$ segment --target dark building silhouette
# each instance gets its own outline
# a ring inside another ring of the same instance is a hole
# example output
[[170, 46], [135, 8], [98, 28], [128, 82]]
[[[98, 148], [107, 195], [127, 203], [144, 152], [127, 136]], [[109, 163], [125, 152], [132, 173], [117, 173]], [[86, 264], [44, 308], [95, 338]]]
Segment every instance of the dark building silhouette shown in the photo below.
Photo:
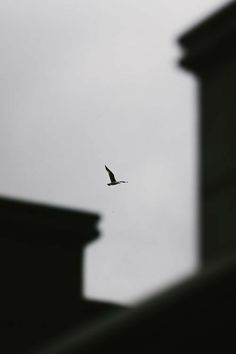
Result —
[[233, 2], [207, 21], [201, 24], [180, 38], [180, 43], [184, 49], [185, 55], [181, 62], [182, 66], [196, 75], [199, 83], [199, 97], [200, 119], [199, 125], [200, 145], [200, 195], [201, 229], [200, 253], [202, 261], [206, 264], [232, 251], [236, 251], [236, 44], [236, 4]]
[[184, 50], [184, 55], [180, 65], [195, 74], [199, 82], [200, 122], [199, 126], [200, 144], [200, 198], [201, 228], [200, 251], [202, 266], [195, 276], [170, 290], [153, 297], [142, 304], [117, 315], [106, 317], [81, 331], [78, 329], [33, 353], [36, 354], [70, 354], [151, 353], [165, 354], [188, 353], [221, 353], [236, 352], [235, 332], [236, 322], [236, 207], [236, 154], [235, 123], [236, 109], [236, 2], [223, 9], [180, 38], [180, 43]]
[[83, 298], [83, 252], [86, 245], [98, 237], [97, 224], [99, 220], [99, 216], [95, 214], [75, 211], [66, 209], [4, 198], [0, 198], [0, 219], [1, 223], [0, 244], [0, 281], [1, 287], [0, 318], [1, 346], [4, 353], [20, 353], [45, 341], [61, 335], [75, 326], [80, 328], [103, 315], [114, 312], [122, 307], [111, 304], [94, 301], [89, 301]]

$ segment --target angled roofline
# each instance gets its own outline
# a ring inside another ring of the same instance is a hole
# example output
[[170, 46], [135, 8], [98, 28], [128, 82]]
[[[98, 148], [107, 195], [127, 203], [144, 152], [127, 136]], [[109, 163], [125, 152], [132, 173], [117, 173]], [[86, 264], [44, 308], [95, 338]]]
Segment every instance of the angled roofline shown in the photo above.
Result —
[[236, 51], [235, 47], [236, 25], [236, 2], [233, 2], [220, 9], [191, 29], [186, 33], [178, 38], [178, 42], [181, 46], [183, 50], [183, 56], [180, 61], [180, 65], [185, 68], [198, 74], [206, 68], [218, 61], [224, 59], [226, 52]]
[[[81, 246], [96, 239], [99, 233], [97, 229], [97, 224], [100, 219], [98, 214], [57, 206], [18, 199], [15, 199], [1, 196], [0, 199], [0, 219], [5, 231], [1, 236], [8, 235], [17, 239], [18, 235], [17, 231], [20, 227], [24, 232], [18, 233], [26, 240], [31, 243], [49, 243], [58, 244], [70, 248], [76, 246], [83, 247]], [[13, 230], [17, 232], [12, 233]]]

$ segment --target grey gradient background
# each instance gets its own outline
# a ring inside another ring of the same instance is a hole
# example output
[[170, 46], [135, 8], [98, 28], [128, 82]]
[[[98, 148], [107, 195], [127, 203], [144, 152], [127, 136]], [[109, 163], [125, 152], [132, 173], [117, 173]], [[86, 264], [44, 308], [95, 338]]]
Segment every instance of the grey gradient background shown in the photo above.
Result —
[[[179, 0], [173, 1], [151, 0], [0, 0], [0, 91], [1, 95], [0, 144], [0, 160], [1, 166], [0, 193], [4, 195], [99, 212], [102, 216], [100, 240], [89, 247], [86, 252], [86, 272], [85, 295], [90, 297], [124, 303], [132, 303], [148, 294], [161, 289], [194, 272], [198, 266], [197, 247], [197, 116], [196, 83], [192, 76], [179, 69], [177, 63], [181, 53], [175, 38], [204, 17], [225, 4], [224, 0]], [[106, 163], [122, 179], [128, 180], [129, 184], [112, 187], [107, 186], [108, 179], [104, 167]]]

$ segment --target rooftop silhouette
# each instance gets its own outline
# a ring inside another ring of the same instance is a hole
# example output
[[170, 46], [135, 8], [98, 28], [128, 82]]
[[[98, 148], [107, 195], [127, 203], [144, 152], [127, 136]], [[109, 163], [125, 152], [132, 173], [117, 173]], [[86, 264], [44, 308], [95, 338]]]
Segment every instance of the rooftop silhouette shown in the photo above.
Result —
[[100, 217], [96, 214], [56, 207], [35, 203], [5, 198], [0, 198], [0, 218], [1, 222], [0, 247], [1, 311], [0, 326], [6, 346], [5, 353], [19, 353], [44, 341], [59, 335], [76, 325], [81, 327], [100, 316], [122, 308], [117, 305], [88, 300], [83, 297], [83, 255], [84, 247], [99, 236], [97, 225]]
[[84, 245], [98, 237], [97, 227], [98, 215], [4, 199], [0, 200], [0, 214], [3, 231], [0, 238], [1, 246], [1, 279], [2, 285], [1, 320], [4, 345], [8, 344], [8, 353], [19, 353], [26, 349], [33, 354], [51, 354], [146, 353], [172, 354], [179, 353], [201, 353], [232, 352], [236, 350], [234, 329], [236, 325], [236, 174], [236, 141], [235, 137], [236, 125], [236, 51], [235, 47], [236, 33], [236, 2], [229, 5], [181, 37], [179, 41], [185, 52], [180, 62], [182, 67], [194, 73], [199, 83], [199, 131], [200, 146], [199, 153], [200, 241], [199, 253], [201, 260], [201, 267], [196, 275], [169, 290], [156, 295], [131, 309], [114, 313], [119, 308], [112, 305], [86, 301], [83, 297], [82, 265]]

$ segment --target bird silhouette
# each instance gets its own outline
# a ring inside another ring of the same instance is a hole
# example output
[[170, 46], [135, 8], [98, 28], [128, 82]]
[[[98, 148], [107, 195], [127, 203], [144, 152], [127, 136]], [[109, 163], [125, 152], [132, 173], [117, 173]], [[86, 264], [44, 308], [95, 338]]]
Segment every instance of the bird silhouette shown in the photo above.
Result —
[[111, 182], [107, 184], [108, 186], [115, 185], [123, 183], [129, 183], [126, 181], [117, 181], [112, 171], [105, 165], [105, 168], [109, 175], [110, 180]]

